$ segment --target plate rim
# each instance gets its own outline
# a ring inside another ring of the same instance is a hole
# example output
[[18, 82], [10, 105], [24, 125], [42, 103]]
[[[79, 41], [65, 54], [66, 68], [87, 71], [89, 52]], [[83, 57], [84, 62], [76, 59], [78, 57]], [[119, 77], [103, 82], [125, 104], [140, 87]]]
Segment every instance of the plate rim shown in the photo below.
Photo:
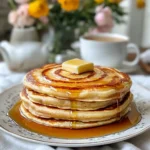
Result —
[[[0, 130], [12, 136], [26, 141], [33, 142], [37, 143], [44, 144], [52, 146], [56, 146], [69, 147], [85, 147], [89, 146], [87, 147], [98, 146], [103, 145], [110, 144], [126, 140], [134, 137], [143, 133], [149, 129], [150, 129], [150, 124], [148, 125], [147, 125], [143, 128], [139, 130], [136, 131], [138, 132], [134, 132], [134, 134], [127, 135], [113, 139], [114, 140], [108, 140], [106, 139], [105, 141], [101, 142], [102, 141], [97, 141], [91, 140], [91, 141], [87, 143], [88, 142], [82, 143], [72, 143], [74, 142], [69, 143], [69, 139], [64, 139], [62, 139], [67, 141], [65, 142], [56, 142], [50, 141], [52, 142], [43, 141], [36, 139], [30, 138], [23, 136], [16, 134], [18, 133], [13, 133], [10, 131], [9, 131], [0, 125]], [[17, 84], [10, 87], [5, 90], [1, 93], [0, 92], [0, 97], [5, 94], [11, 90], [15, 88], [19, 88], [23, 87], [22, 83], [18, 84]], [[92, 139], [97, 138], [99, 137], [96, 137], [92, 138], [83, 138], [86, 139]], [[58, 138], [52, 137], [54, 139], [58, 139], [58, 140], [62, 138]], [[70, 140], [74, 141], [78, 139], [70, 139]], [[130, 129], [133, 128], [132, 126]], [[45, 135], [40, 134], [43, 136]], [[143, 89], [141, 86], [140, 87]], [[39, 133], [38, 135], [40, 135]], [[142, 122], [142, 119], [141, 120]]]
[[[7, 133], [7, 134], [12, 135], [12, 136], [20, 139], [23, 140], [30, 142], [33, 142], [47, 145], [54, 146], [69, 147], [86, 147], [84, 146], [88, 147], [86, 146], [90, 147], [95, 146], [100, 146], [108, 144], [111, 144], [123, 141], [129, 139], [130, 139], [141, 134], [150, 129], [150, 126], [148, 126], [144, 128], [138, 132], [137, 132], [134, 134], [126, 136], [119, 138], [119, 137], [114, 140], [115, 141], [109, 140], [104, 140], [107, 142], [103, 142], [101, 145], [97, 140], [97, 142], [81, 143], [64, 143], [50, 142], [42, 141], [30, 138], [27, 138], [23, 136], [18, 135], [14, 133], [12, 133], [4, 128], [0, 126], [0, 130]], [[57, 137], [56, 139], [58, 139]]]

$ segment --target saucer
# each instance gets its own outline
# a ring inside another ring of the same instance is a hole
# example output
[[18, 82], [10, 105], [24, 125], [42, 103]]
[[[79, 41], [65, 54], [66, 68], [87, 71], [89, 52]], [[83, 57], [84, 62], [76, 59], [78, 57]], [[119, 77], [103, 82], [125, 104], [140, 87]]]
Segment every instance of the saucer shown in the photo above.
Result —
[[115, 68], [122, 72], [128, 73], [132, 73], [137, 71], [138, 69], [139, 71], [139, 67], [137, 66], [131, 66], [123, 65], [119, 68]]

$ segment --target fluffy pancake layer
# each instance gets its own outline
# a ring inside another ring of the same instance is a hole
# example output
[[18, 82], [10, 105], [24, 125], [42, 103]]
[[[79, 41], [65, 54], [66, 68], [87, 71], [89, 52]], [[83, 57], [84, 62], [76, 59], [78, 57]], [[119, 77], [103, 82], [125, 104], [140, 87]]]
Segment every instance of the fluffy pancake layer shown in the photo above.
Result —
[[123, 101], [115, 105], [108, 107], [107, 108], [93, 111], [78, 111], [59, 109], [51, 107], [49, 107], [37, 104], [32, 102], [27, 98], [23, 98], [23, 102], [22, 105], [32, 114], [38, 117], [43, 118], [51, 118], [59, 120], [73, 120], [85, 122], [90, 122], [108, 120], [113, 118], [121, 114], [130, 104], [132, 100], [132, 94], [128, 94], [124, 97]]
[[127, 113], [128, 113], [130, 108], [129, 107], [120, 114], [120, 116], [107, 120], [100, 121], [94, 122], [86, 122], [74, 121], [64, 120], [48, 119], [41, 118], [34, 115], [27, 110], [24, 106], [25, 105], [21, 105], [20, 109], [23, 116], [28, 119], [39, 124], [45, 125], [46, 126], [62, 128], [79, 129], [94, 127], [95, 127], [108, 124], [118, 121], [124, 117], [125, 117]]
[[130, 90], [131, 85], [131, 81], [128, 75], [122, 73], [115, 69], [104, 67], [96, 66], [94, 67], [94, 71], [81, 74], [77, 75], [78, 74], [73, 74], [64, 70], [62, 70], [61, 65], [51, 64], [44, 66], [43, 68], [37, 69], [31, 71], [25, 76], [24, 81], [24, 86], [28, 88], [39, 93], [46, 94], [50, 96], [59, 98], [64, 99], [71, 99], [75, 100], [82, 99], [82, 101], [87, 100], [87, 99], [92, 101], [96, 100], [100, 101], [104, 101], [116, 96], [116, 97], [120, 96], [121, 93], [125, 93]]
[[[106, 101], [96, 101], [92, 102], [87, 100], [88, 101], [70, 100], [60, 99], [53, 97], [51, 97], [47, 95], [38, 93], [28, 89], [24, 88], [20, 94], [21, 100], [28, 99], [34, 103], [40, 104], [42, 105], [54, 107], [62, 109], [80, 110], [95, 110], [107, 107], [112, 105], [116, 103], [116, 99], [117, 100], [121, 102], [123, 100], [123, 96], [122, 98], [116, 98]], [[124, 96], [124, 94], [121, 95]]]

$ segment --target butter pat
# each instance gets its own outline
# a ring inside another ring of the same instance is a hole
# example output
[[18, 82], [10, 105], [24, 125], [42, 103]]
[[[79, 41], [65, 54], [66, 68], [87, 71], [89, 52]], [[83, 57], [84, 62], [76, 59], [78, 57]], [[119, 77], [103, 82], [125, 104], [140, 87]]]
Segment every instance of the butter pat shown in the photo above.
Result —
[[93, 71], [94, 70], [94, 66], [93, 63], [89, 62], [79, 59], [76, 58], [76, 59], [69, 60], [63, 63], [62, 65], [62, 69], [68, 71], [72, 73], [79, 74], [84, 73], [89, 71]]

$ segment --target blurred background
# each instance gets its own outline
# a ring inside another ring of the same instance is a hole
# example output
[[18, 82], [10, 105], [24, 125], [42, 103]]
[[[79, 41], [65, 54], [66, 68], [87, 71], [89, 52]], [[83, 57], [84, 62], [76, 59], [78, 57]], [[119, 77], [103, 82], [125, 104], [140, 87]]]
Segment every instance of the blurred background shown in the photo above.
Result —
[[[150, 1], [146, 0], [78, 0], [73, 0], [75, 1], [67, 0], [1, 0], [0, 5], [0, 26], [1, 54], [5, 55], [3, 59], [8, 65], [11, 70], [19, 70], [9, 64], [7, 60], [4, 49], [21, 49], [22, 46], [22, 52], [20, 51], [13, 53], [13, 59], [17, 60], [17, 56], [24, 59], [22, 55], [26, 55], [26, 60], [33, 55], [37, 57], [32, 64], [36, 63], [37, 59], [41, 58], [42, 61], [37, 66], [33, 66], [27, 69], [28, 70], [37, 67], [48, 62], [54, 62], [59, 63], [67, 59], [73, 58], [79, 56], [76, 51], [79, 47], [79, 40], [80, 36], [86, 33], [102, 33], [106, 32], [113, 33], [117, 33], [123, 35], [129, 36], [130, 42], [134, 43], [139, 47], [141, 51], [148, 49], [150, 46], [150, 42], [149, 38], [150, 34]], [[41, 52], [44, 46], [48, 53], [42, 54]], [[22, 64], [25, 62], [20, 62], [20, 64], [16, 60], [16, 66]], [[23, 50], [23, 46], [25, 50], [26, 49], [32, 49], [27, 51]], [[35, 52], [35, 48], [39, 50], [39, 52]]]
[[[149, 38], [150, 34], [150, 27], [149, 29], [150, 23], [150, 1], [146, 0], [146, 4], [144, 7], [140, 8], [137, 7], [137, 0], [123, 0], [120, 4], [124, 9], [124, 11], [128, 13], [124, 17], [125, 23], [121, 24], [115, 24], [115, 26], [113, 28], [112, 32], [117, 33], [119, 33], [125, 35], [129, 35], [132, 42], [137, 43], [140, 47], [147, 48], [150, 46], [150, 42]], [[1, 0], [0, 9], [0, 40], [5, 39], [9, 38], [9, 37], [12, 27], [8, 22], [8, 13], [10, 12], [11, 8], [8, 1], [6, 0]]]

